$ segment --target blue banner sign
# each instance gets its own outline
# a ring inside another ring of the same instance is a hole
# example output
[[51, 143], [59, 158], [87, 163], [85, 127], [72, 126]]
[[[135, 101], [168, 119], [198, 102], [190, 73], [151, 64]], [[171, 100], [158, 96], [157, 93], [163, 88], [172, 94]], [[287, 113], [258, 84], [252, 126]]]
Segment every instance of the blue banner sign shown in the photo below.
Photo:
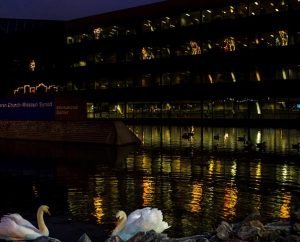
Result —
[[0, 119], [3, 120], [54, 120], [55, 116], [55, 102], [53, 98], [14, 98], [10, 99], [0, 99]]

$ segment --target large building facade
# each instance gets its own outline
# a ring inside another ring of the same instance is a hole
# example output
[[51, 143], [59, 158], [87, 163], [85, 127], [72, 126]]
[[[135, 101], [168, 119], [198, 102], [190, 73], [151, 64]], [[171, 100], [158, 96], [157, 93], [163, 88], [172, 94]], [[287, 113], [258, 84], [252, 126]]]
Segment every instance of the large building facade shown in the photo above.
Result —
[[[33, 45], [32, 49], [38, 57], [26, 58], [23, 69], [18, 66], [11, 72], [7, 71], [5, 77], [12, 79], [5, 90], [13, 96], [32, 96], [36, 95], [77, 96], [84, 100], [87, 119], [121, 119], [127, 122], [196, 123], [200, 125], [278, 125], [297, 126], [300, 116], [300, 98], [298, 87], [300, 80], [300, 0], [224, 1], [220, 0], [208, 1], [197, 1], [189, 0], [183, 1], [171, 0], [140, 7], [64, 22], [52, 23], [57, 31], [48, 32], [50, 38], [38, 45]], [[28, 50], [23, 43], [21, 50]], [[12, 78], [9, 73], [14, 73]]]

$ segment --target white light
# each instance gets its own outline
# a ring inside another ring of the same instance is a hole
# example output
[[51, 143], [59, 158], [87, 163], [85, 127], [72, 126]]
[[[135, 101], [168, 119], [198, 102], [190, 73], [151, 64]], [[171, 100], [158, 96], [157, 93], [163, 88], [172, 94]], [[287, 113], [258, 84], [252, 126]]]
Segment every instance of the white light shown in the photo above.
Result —
[[232, 72], [230, 73], [232, 78], [233, 82], [236, 82], [235, 74]]
[[258, 130], [256, 139], [256, 143], [261, 143], [261, 132], [262, 131]]
[[258, 113], [260, 115], [261, 114], [261, 110], [260, 107], [259, 102], [256, 102], [257, 115]]
[[287, 78], [286, 72], [283, 68], [282, 71], [282, 75], [284, 80], [288, 79]]

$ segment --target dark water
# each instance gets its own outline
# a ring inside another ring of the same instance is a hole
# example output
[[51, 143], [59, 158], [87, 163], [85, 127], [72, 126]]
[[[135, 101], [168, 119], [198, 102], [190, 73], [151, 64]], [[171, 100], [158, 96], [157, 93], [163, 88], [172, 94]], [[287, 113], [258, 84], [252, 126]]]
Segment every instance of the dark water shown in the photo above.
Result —
[[[142, 145], [138, 147], [131, 146], [121, 147], [104, 147], [93, 145], [81, 145], [53, 143], [14, 141], [1, 140], [0, 145], [1, 160], [0, 165], [0, 213], [17, 212], [34, 219], [35, 210], [42, 203], [50, 205], [53, 218], [63, 224], [73, 221], [95, 225], [104, 228], [104, 235], [108, 235], [113, 223], [116, 211], [120, 209], [130, 212], [138, 208], [148, 206], [157, 207], [162, 210], [166, 221], [172, 226], [168, 231], [169, 237], [178, 237], [189, 236], [214, 229], [222, 219], [233, 222], [243, 218], [254, 208], [258, 208], [266, 222], [279, 219], [288, 219], [294, 210], [300, 208], [300, 152], [292, 145], [300, 142], [300, 130], [222, 128], [137, 126], [130, 128], [142, 139]], [[193, 132], [194, 136], [189, 139], [182, 138], [186, 132]], [[250, 139], [253, 144], [251, 151], [244, 149]], [[265, 142], [265, 148], [260, 150], [255, 144]], [[64, 233], [72, 233], [68, 229]], [[82, 230], [77, 233], [86, 232]]]

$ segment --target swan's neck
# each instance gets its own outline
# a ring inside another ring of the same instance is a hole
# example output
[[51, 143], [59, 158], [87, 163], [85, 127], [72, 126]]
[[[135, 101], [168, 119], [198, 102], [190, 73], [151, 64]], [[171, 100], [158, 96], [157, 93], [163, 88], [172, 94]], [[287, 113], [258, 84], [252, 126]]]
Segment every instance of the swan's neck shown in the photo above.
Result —
[[118, 220], [117, 225], [114, 230], [113, 229], [112, 235], [118, 235], [124, 228], [127, 220], [127, 216], [126, 215], [122, 217], [122, 218]]
[[46, 236], [49, 236], [49, 231], [44, 221], [44, 211], [42, 209], [38, 209], [37, 215], [37, 219], [38, 227], [41, 233], [42, 234]]

